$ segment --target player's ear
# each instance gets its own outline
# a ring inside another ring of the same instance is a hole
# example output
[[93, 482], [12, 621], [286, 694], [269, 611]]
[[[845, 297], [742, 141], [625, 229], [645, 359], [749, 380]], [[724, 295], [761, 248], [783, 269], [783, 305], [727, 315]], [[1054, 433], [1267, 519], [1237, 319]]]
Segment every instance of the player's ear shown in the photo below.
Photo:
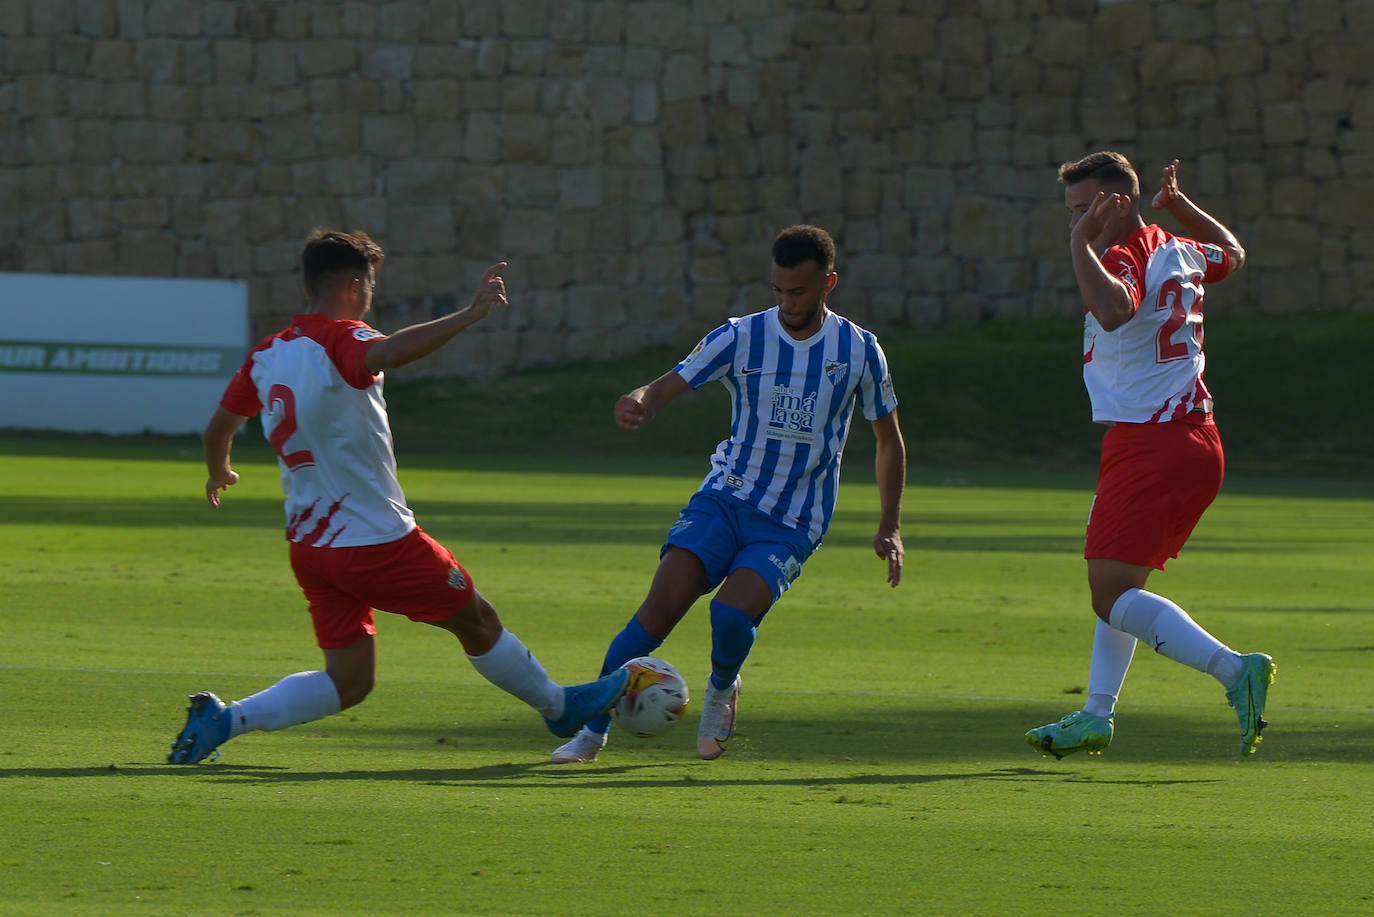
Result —
[[830, 292], [834, 289], [838, 281], [838, 272], [831, 271], [826, 278], [824, 292], [828, 294]]

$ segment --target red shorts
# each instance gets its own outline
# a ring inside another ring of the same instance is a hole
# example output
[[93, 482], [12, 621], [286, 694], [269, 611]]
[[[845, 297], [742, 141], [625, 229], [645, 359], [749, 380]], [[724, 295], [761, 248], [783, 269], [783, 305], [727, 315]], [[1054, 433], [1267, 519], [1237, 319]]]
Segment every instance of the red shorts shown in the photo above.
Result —
[[289, 545], [292, 569], [308, 601], [318, 644], [323, 650], [346, 647], [365, 635], [375, 635], [373, 609], [404, 615], [414, 621], [433, 622], [447, 619], [465, 606], [476, 592], [472, 579], [447, 549], [417, 527], [404, 537], [388, 543], [353, 547], [314, 547], [294, 542]]
[[1201, 423], [1177, 422], [1147, 424], [1116, 424], [1104, 435], [1097, 488], [1087, 524], [1085, 555], [1086, 559], [1107, 559], [1163, 570], [1167, 559], [1177, 557], [1200, 518], [1219, 492], [1224, 473], [1224, 456], [1217, 428], [1212, 422]]

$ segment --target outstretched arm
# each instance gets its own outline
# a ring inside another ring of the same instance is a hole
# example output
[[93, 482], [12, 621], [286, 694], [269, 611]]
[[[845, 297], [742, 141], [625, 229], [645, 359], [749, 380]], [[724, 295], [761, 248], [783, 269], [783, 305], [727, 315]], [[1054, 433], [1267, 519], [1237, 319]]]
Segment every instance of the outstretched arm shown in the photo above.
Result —
[[894, 588], [900, 583], [904, 559], [904, 548], [900, 533], [901, 505], [906, 475], [906, 450], [895, 410], [873, 422], [876, 441], [875, 473], [880, 499], [881, 512], [879, 526], [873, 540], [874, 550], [878, 557], [886, 559], [888, 563], [887, 581]]
[[221, 502], [220, 491], [236, 483], [240, 476], [230, 468], [230, 455], [234, 434], [249, 419], [218, 406], [208, 423], [203, 435], [204, 455], [209, 475], [205, 487], [206, 497], [212, 507], [218, 508]]
[[614, 408], [614, 419], [621, 428], [628, 430], [636, 430], [649, 421], [663, 408], [690, 389], [689, 384], [675, 371], [670, 371], [647, 385], [642, 386], [620, 397]]
[[429, 322], [409, 326], [385, 338], [379, 339], [366, 350], [365, 360], [368, 370], [375, 372], [396, 368], [419, 359], [435, 351], [467, 328], [486, 317], [494, 305], [507, 305], [504, 283], [499, 274], [507, 267], [507, 262], [501, 262], [488, 268], [479, 282], [471, 303], [465, 308]]
[[1161, 178], [1161, 190], [1153, 197], [1152, 206], [1156, 209], [1166, 210], [1179, 222], [1189, 237], [1198, 241], [1212, 243], [1227, 251], [1231, 272], [1237, 271], [1244, 265], [1246, 253], [1233, 233], [1223, 224], [1193, 203], [1179, 188], [1177, 178], [1179, 160], [1175, 160], [1164, 168]]

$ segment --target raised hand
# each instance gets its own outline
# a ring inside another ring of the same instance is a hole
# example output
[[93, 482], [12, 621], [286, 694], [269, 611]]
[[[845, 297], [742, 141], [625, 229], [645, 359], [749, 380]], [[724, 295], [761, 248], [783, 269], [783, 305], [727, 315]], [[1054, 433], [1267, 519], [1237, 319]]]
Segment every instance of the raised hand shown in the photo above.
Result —
[[477, 285], [470, 308], [477, 317], [484, 318], [495, 305], [508, 305], [504, 283], [499, 274], [509, 265], [503, 261], [487, 268]]
[[1161, 189], [1152, 200], [1152, 208], [1157, 209], [1166, 209], [1172, 203], [1182, 197], [1182, 193], [1179, 188], [1177, 178], [1177, 172], [1180, 160], [1175, 159], [1163, 169], [1161, 179]]

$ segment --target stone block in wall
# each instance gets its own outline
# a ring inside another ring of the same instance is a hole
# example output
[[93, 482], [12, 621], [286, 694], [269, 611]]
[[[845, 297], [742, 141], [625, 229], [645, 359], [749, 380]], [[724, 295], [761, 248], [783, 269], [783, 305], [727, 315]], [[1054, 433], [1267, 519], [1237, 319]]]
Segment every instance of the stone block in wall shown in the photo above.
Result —
[[807, 203], [808, 207], [816, 209], [838, 209], [844, 206], [844, 173], [842, 160], [837, 150], [828, 146], [813, 146], [801, 152], [799, 195]]
[[624, 5], [623, 14], [624, 42], [629, 46], [648, 46], [677, 51], [689, 48], [693, 30], [689, 28], [690, 12], [686, 5], [674, 2], [638, 2]]
[[548, 162], [551, 157], [550, 119], [543, 115], [514, 113], [505, 115], [501, 125], [501, 136], [500, 159], [505, 162]]
[[130, 162], [178, 162], [185, 156], [188, 146], [186, 126], [179, 123], [140, 119], [116, 122], [113, 134], [114, 148], [117, 156]]
[[511, 256], [527, 253], [554, 251], [557, 228], [557, 214], [545, 211], [513, 209], [506, 210], [500, 219], [499, 243], [501, 250]]
[[554, 167], [546, 163], [509, 163], [505, 169], [506, 179], [505, 204], [510, 207], [556, 209], [559, 199], [559, 173]]
[[457, 237], [450, 207], [441, 203], [425, 205], [399, 205], [391, 207], [388, 217], [389, 235], [392, 247], [411, 256], [427, 253], [455, 251]]
[[117, 269], [115, 243], [107, 239], [64, 244], [61, 248], [60, 260], [62, 273], [108, 275], [115, 274]]
[[67, 210], [67, 237], [74, 240], [98, 239], [110, 235], [112, 228], [112, 200], [107, 197], [82, 197], [68, 200], [66, 204]]
[[1303, 141], [1307, 135], [1307, 126], [1306, 115], [1300, 102], [1293, 100], [1277, 100], [1261, 104], [1261, 122], [1265, 141], [1270, 144], [1297, 143]]
[[706, 94], [707, 90], [706, 68], [700, 58], [693, 54], [677, 53], [668, 56], [665, 61], [660, 89], [665, 102], [700, 97]]

